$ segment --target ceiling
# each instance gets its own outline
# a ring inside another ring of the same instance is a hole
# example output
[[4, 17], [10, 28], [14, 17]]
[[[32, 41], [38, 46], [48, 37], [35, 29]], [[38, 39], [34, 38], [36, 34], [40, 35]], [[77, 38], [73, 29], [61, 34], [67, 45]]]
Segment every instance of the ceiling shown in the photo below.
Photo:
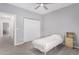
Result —
[[72, 5], [72, 3], [49, 3], [45, 6], [49, 9], [46, 10], [42, 7], [41, 7], [37, 9], [34, 9], [39, 5], [35, 3], [10, 3], [10, 4], [18, 7], [23, 8], [27, 10], [29, 10], [36, 13], [41, 14], [41, 15], [46, 14], [53, 11], [57, 10], [61, 8], [66, 7], [70, 5]]

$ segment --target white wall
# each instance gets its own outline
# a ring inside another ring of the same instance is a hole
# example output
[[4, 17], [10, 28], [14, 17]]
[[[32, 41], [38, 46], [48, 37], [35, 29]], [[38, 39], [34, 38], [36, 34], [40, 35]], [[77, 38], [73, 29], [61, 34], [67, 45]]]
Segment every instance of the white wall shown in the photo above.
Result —
[[23, 21], [24, 17], [29, 18], [35, 19], [36, 20], [40, 20], [40, 22], [42, 18], [41, 15], [37, 14], [27, 10], [14, 6], [7, 3], [0, 3], [0, 12], [10, 13], [11, 14], [15, 14], [16, 16], [16, 28], [19, 28], [19, 30], [16, 30], [16, 42], [18, 43], [23, 41], [24, 35], [24, 22]]
[[64, 8], [63, 8], [59, 10], [57, 10], [46, 15], [45, 14], [43, 21], [44, 19], [43, 24], [43, 26], [42, 29], [43, 27], [42, 32], [42, 36], [46, 36], [51, 34], [54, 33], [60, 33], [64, 35], [66, 32], [75, 32], [77, 36], [77, 44], [79, 47], [79, 4], [74, 4], [74, 5]]

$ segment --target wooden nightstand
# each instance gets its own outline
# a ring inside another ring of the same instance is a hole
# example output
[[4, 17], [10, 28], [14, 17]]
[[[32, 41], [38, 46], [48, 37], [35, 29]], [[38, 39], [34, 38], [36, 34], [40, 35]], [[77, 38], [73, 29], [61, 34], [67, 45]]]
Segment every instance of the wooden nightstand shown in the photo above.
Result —
[[72, 42], [74, 42], [73, 39], [73, 38], [66, 37], [65, 40], [65, 46], [69, 48], [73, 48], [74, 43]]
[[71, 32], [67, 32], [65, 39], [65, 46], [69, 48], [73, 48], [74, 46], [74, 33]]

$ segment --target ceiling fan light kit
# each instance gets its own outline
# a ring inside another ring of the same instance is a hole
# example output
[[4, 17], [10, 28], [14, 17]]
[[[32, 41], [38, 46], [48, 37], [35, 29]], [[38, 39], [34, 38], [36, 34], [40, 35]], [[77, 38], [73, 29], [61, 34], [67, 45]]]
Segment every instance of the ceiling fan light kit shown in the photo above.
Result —
[[40, 5], [42, 8], [44, 6], [42, 2]]
[[43, 7], [46, 11], [48, 9], [45, 3], [36, 3], [39, 5], [35, 8], [36, 10], [39, 9], [41, 7]]

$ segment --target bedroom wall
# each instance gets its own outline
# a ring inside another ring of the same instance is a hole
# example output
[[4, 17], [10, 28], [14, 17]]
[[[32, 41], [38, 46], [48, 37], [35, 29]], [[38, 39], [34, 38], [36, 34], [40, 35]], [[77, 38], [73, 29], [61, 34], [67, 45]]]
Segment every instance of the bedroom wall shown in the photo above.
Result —
[[79, 47], [79, 4], [73, 4], [73, 5], [60, 9], [50, 13], [46, 15], [44, 15], [43, 23], [42, 32], [42, 36], [52, 35], [50, 34], [54, 33], [60, 33], [64, 35], [66, 32], [75, 32], [77, 35], [77, 47]]
[[23, 38], [24, 34], [23, 36], [24, 32], [24, 26], [23, 22], [24, 24], [23, 19], [24, 17], [28, 18], [32, 18], [36, 20], [40, 20], [41, 22], [41, 16], [37, 14], [27, 10], [22, 9], [12, 5], [5, 3], [0, 3], [0, 12], [8, 13], [16, 15], [16, 29], [17, 27], [16, 34], [17, 34], [16, 37], [16, 41], [18, 42], [22, 42], [24, 37]]

